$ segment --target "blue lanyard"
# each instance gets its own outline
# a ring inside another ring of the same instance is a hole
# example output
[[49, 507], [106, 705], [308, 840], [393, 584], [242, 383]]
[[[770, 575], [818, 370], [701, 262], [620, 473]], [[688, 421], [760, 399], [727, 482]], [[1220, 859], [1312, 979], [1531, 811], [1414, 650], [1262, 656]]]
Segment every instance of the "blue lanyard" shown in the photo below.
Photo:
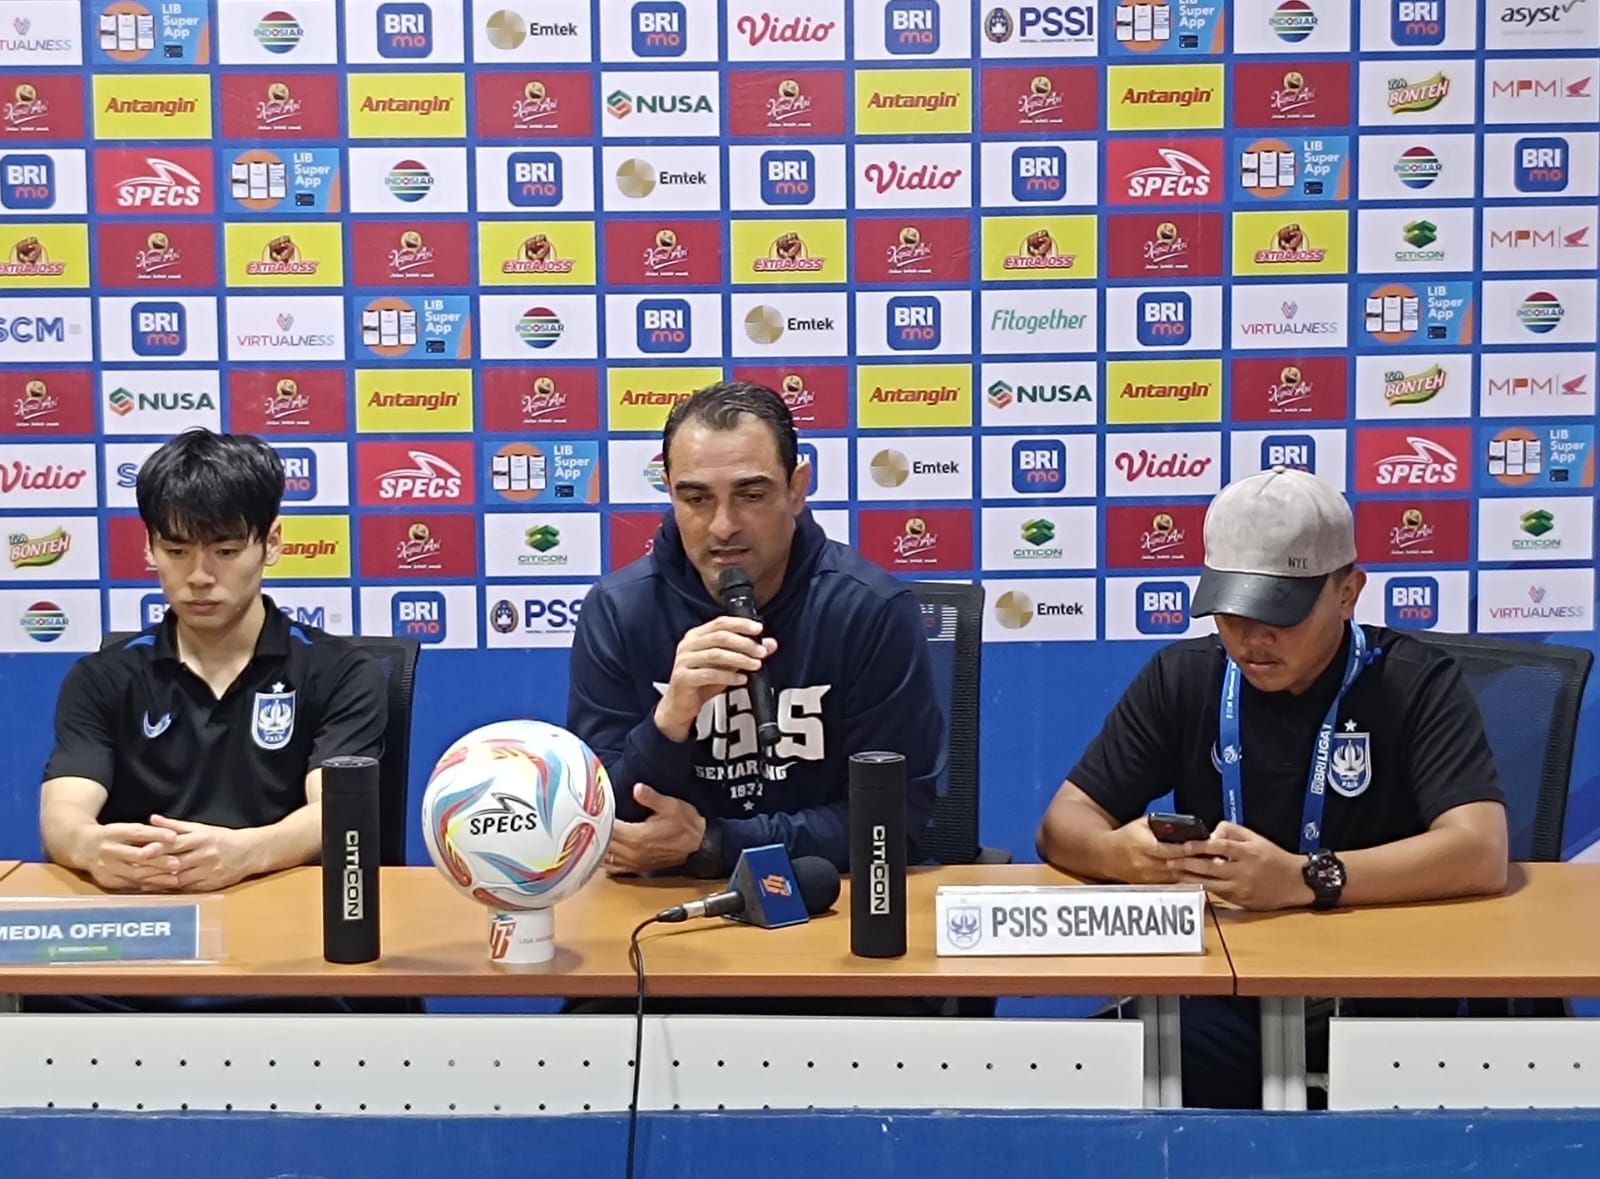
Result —
[[[1307, 855], [1320, 847], [1327, 776], [1332, 742], [1340, 708], [1346, 694], [1363, 669], [1381, 654], [1381, 648], [1368, 652], [1366, 636], [1360, 624], [1351, 624], [1351, 639], [1345, 672], [1340, 688], [1319, 729], [1307, 785], [1300, 836], [1300, 852]], [[1240, 766], [1243, 754], [1239, 720], [1242, 672], [1230, 656], [1226, 662], [1219, 717], [1219, 766], [1222, 784], [1224, 818], [1235, 824], [1244, 826], [1241, 771]]]

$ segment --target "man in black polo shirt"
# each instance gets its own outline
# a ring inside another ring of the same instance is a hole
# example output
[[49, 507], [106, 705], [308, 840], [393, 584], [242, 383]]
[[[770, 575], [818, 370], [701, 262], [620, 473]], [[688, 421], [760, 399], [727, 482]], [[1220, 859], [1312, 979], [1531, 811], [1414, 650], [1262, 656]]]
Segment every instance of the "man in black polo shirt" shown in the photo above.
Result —
[[[1406, 902], [1500, 892], [1508, 874], [1504, 801], [1476, 703], [1449, 657], [1399, 631], [1351, 624], [1366, 575], [1355, 567], [1354, 524], [1348, 504], [1334, 488], [1304, 472], [1279, 467], [1235, 482], [1208, 509], [1204, 531], [1206, 565], [1191, 607], [1195, 615], [1215, 615], [1219, 637], [1177, 642], [1157, 653], [1125, 693], [1052, 801], [1039, 830], [1038, 851], [1053, 865], [1082, 876], [1136, 883], [1199, 883], [1217, 900], [1254, 910]], [[1185, 1104], [1245, 1107], [1260, 1104], [1259, 1031], [1252, 1002], [1186, 1000], [1183, 1009]], [[1151, 803], [1172, 790], [1177, 811], [1198, 816], [1212, 829], [1209, 840], [1176, 845], [1159, 842], [1143, 816]]]
[[261, 591], [263, 572], [280, 554], [283, 468], [275, 451], [255, 437], [193, 430], [170, 440], [148, 459], [137, 476], [137, 501], [168, 608], [163, 622], [116, 648], [88, 656], [70, 670], [60, 690], [55, 719], [55, 746], [44, 773], [40, 810], [42, 843], [51, 860], [84, 873], [108, 891], [217, 891], [250, 876], [315, 861], [320, 851], [320, 764], [331, 755], [379, 755], [387, 716], [385, 680], [379, 665], [349, 642], [306, 625], [292, 624]]

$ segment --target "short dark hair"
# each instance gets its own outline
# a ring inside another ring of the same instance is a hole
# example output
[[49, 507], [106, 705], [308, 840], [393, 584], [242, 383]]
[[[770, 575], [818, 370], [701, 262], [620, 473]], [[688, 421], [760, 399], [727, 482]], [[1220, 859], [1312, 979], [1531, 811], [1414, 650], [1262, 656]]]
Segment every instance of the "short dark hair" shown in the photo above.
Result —
[[742, 417], [749, 415], [765, 423], [772, 432], [785, 477], [792, 477], [798, 462], [798, 444], [793, 418], [787, 405], [779, 394], [769, 387], [749, 381], [723, 381], [704, 387], [676, 404], [668, 415], [662, 434], [662, 456], [664, 465], [670, 465], [670, 447], [673, 436], [685, 422], [699, 422], [714, 430], [729, 430], [738, 426]]
[[285, 482], [284, 466], [277, 452], [260, 439], [250, 435], [217, 434], [201, 427], [176, 435], [147, 458], [137, 475], [136, 496], [140, 516], [151, 539], [203, 544], [232, 539], [264, 540], [279, 513]]

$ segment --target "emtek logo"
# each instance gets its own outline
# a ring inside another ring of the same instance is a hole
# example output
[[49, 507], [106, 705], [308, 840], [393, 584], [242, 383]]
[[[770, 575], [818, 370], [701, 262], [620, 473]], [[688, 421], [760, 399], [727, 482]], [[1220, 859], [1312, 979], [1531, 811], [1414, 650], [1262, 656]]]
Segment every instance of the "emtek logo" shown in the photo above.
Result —
[[1438, 46], [1444, 41], [1446, 34], [1446, 6], [1444, 0], [1391, 0], [1391, 40], [1396, 46], [1407, 47]]
[[889, 0], [885, 7], [885, 47], [888, 53], [899, 55], [929, 55], [937, 52], [940, 46], [940, 12], [937, 0]]
[[1180, 634], [1187, 630], [1189, 624], [1190, 590], [1186, 583], [1178, 581], [1141, 582], [1136, 588], [1136, 627], [1140, 634], [1158, 636]]
[[56, 184], [53, 160], [46, 154], [8, 154], [0, 157], [0, 207], [10, 210], [42, 210], [52, 208], [55, 202]]
[[887, 346], [895, 350], [930, 350], [938, 347], [942, 338], [940, 305], [938, 299], [932, 296], [897, 296], [889, 300], [887, 306]]
[[1429, 629], [1436, 625], [1438, 618], [1439, 586], [1434, 577], [1398, 577], [1390, 580], [1385, 587], [1385, 626], [1398, 629]]
[[446, 637], [447, 629], [446, 603], [443, 594], [436, 591], [412, 591], [396, 593], [391, 603], [391, 631], [395, 636], [412, 638], [424, 643], [439, 643]]
[[1012, 159], [1012, 194], [1014, 199], [1020, 202], [1058, 201], [1064, 198], [1067, 190], [1067, 161], [1065, 153], [1061, 148], [1052, 146], [1025, 146], [1015, 149]]
[[1190, 296], [1185, 292], [1164, 291], [1140, 293], [1137, 304], [1137, 340], [1143, 346], [1172, 346], [1188, 344], [1192, 331], [1192, 306]]
[[1567, 140], [1561, 137], [1527, 137], [1517, 140], [1514, 149], [1514, 182], [1518, 191], [1534, 193], [1554, 193], [1566, 190], [1570, 166], [1570, 150]]
[[632, 43], [634, 56], [650, 58], [680, 57], [685, 53], [687, 46], [687, 22], [685, 6], [675, 0], [640, 0], [632, 8]]
[[1063, 443], [1052, 439], [1026, 439], [1014, 443], [1012, 451], [1012, 484], [1015, 491], [1026, 494], [1050, 494], [1064, 491], [1066, 484], [1066, 453]]
[[689, 349], [691, 338], [691, 311], [688, 303], [681, 299], [644, 299], [637, 305], [637, 343], [640, 351], [648, 353], [683, 353]]
[[1308, 435], [1297, 434], [1293, 435], [1270, 435], [1261, 442], [1260, 461], [1263, 471], [1279, 466], [1315, 473], [1316, 456], [1315, 439]]
[[431, 54], [433, 43], [430, 7], [422, 3], [386, 3], [379, 6], [377, 13], [377, 50], [384, 59], [415, 59], [426, 58]]
[[781, 206], [810, 204], [816, 196], [816, 169], [815, 156], [808, 150], [774, 150], [763, 153], [760, 160], [761, 199], [764, 204]]
[[285, 478], [283, 499], [287, 502], [306, 502], [314, 499], [317, 493], [317, 457], [315, 451], [304, 447], [278, 447], [277, 452], [284, 466]]
[[175, 302], [140, 302], [133, 305], [130, 312], [133, 351], [136, 355], [148, 357], [174, 357], [182, 355], [187, 347], [186, 312], [183, 304]]
[[519, 207], [552, 207], [560, 203], [563, 189], [561, 156], [551, 152], [525, 151], [512, 153], [507, 160], [507, 197], [510, 204]]

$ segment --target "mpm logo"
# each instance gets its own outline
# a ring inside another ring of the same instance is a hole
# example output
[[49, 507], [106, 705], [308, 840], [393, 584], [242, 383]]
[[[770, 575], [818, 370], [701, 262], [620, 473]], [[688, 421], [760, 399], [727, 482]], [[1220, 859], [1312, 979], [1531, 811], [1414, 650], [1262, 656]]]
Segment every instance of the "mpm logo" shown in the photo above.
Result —
[[186, 313], [184, 306], [176, 302], [139, 302], [132, 305], [130, 312], [133, 351], [136, 355], [150, 357], [172, 357], [181, 355], [187, 348]]
[[513, 205], [519, 207], [551, 207], [560, 203], [563, 189], [561, 157], [555, 153], [526, 151], [512, 153], [507, 159], [507, 200]]
[[391, 630], [395, 636], [412, 638], [424, 643], [439, 643], [445, 638], [447, 631], [446, 603], [443, 595], [436, 591], [413, 591], [394, 594], [391, 605]]
[[1188, 344], [1192, 331], [1192, 304], [1189, 294], [1179, 291], [1141, 292], [1137, 304], [1137, 340], [1143, 346], [1172, 346]]
[[1391, 0], [1391, 41], [1397, 46], [1408, 47], [1438, 46], [1444, 41], [1446, 34], [1445, 0]]
[[386, 3], [379, 6], [377, 13], [377, 50], [384, 59], [420, 59], [430, 56], [433, 43], [430, 8], [424, 3]]
[[1570, 149], [1567, 141], [1559, 136], [1525, 137], [1516, 141], [1514, 148], [1514, 181], [1518, 191], [1534, 193], [1553, 193], [1565, 190], [1568, 178]]
[[1429, 629], [1437, 624], [1439, 592], [1437, 580], [1432, 577], [1397, 577], [1390, 580], [1385, 587], [1385, 626], [1397, 629]]
[[644, 299], [637, 306], [637, 343], [640, 351], [648, 353], [684, 353], [689, 349], [691, 338], [690, 304], [681, 299]]
[[313, 500], [317, 493], [317, 457], [315, 451], [304, 447], [279, 447], [277, 452], [283, 464], [285, 475], [283, 499], [287, 502], [307, 502]]
[[1308, 435], [1295, 434], [1291, 435], [1270, 435], [1261, 442], [1260, 464], [1263, 471], [1281, 466], [1286, 468], [1302, 470], [1308, 473], [1315, 473], [1316, 457], [1315, 439]]
[[1066, 454], [1064, 445], [1059, 441], [1051, 439], [1026, 439], [1014, 443], [1012, 451], [1012, 484], [1015, 491], [1025, 494], [1051, 494], [1063, 491], [1066, 485]]
[[52, 208], [55, 202], [56, 183], [53, 160], [46, 154], [9, 154], [0, 157], [0, 207], [12, 210], [42, 210]]
[[680, 57], [686, 52], [686, 7], [675, 0], [640, 0], [632, 8], [632, 47], [635, 56], [653, 58]]
[[942, 339], [940, 303], [935, 296], [900, 296], [889, 299], [887, 306], [887, 345], [896, 350], [931, 350], [938, 347]]
[[1066, 195], [1067, 161], [1065, 153], [1061, 148], [1052, 146], [1024, 146], [1015, 149], [1012, 159], [1012, 194], [1014, 199], [1021, 202], [1059, 201]]
[[937, 52], [940, 46], [940, 10], [937, 0], [889, 0], [885, 7], [885, 47], [888, 53], [899, 55], [929, 55]]
[[813, 201], [816, 189], [816, 169], [815, 158], [809, 150], [775, 150], [764, 152], [760, 160], [761, 201], [768, 206], [805, 205]]
[[1176, 581], [1141, 582], [1136, 588], [1136, 627], [1140, 634], [1158, 636], [1182, 634], [1189, 625], [1190, 591], [1187, 583]]

